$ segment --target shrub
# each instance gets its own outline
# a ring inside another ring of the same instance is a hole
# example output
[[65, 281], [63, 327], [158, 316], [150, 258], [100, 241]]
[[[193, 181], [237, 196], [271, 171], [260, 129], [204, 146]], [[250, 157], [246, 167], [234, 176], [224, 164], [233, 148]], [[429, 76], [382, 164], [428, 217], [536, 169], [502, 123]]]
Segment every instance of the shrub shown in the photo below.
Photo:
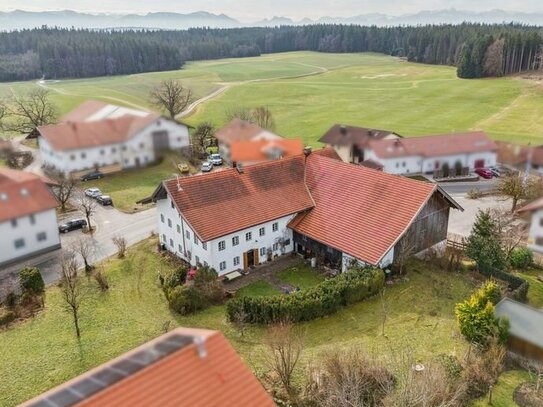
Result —
[[463, 378], [467, 384], [467, 392], [470, 398], [477, 398], [487, 393], [490, 385], [494, 385], [497, 381], [503, 367], [503, 363], [506, 353], [504, 347], [492, 342], [486, 351], [475, 351], [466, 362], [462, 374]]
[[203, 309], [207, 306], [207, 301], [200, 291], [193, 286], [176, 286], [169, 291], [167, 296], [170, 308], [182, 315], [185, 315], [196, 312]]
[[45, 286], [43, 279], [37, 267], [30, 268], [28, 267], [23, 269], [19, 273], [19, 278], [22, 289], [26, 292], [31, 292], [37, 294], [43, 293]]
[[315, 287], [288, 295], [280, 295], [254, 298], [246, 297], [232, 299], [227, 304], [227, 316], [230, 321], [234, 321], [241, 315], [246, 316], [243, 322], [259, 324], [265, 324], [278, 323], [286, 321], [293, 322], [305, 321], [318, 318], [335, 313], [340, 307], [358, 302], [378, 293], [384, 285], [384, 272], [379, 269], [367, 269], [357, 268], [332, 279], [325, 280]]
[[483, 195], [481, 191], [477, 188], [473, 188], [468, 191], [466, 195], [468, 199], [478, 199], [482, 197]]
[[510, 263], [513, 268], [523, 270], [530, 266], [533, 262], [533, 252], [529, 248], [525, 247], [519, 247], [512, 250], [510, 254]]
[[182, 266], [174, 270], [170, 273], [164, 276], [161, 276], [161, 283], [163, 288], [165, 292], [177, 286], [185, 284], [188, 272], [186, 267]]
[[16, 315], [13, 311], [9, 310], [1, 309], [0, 307], [0, 326], [6, 325], [13, 321], [16, 317]]

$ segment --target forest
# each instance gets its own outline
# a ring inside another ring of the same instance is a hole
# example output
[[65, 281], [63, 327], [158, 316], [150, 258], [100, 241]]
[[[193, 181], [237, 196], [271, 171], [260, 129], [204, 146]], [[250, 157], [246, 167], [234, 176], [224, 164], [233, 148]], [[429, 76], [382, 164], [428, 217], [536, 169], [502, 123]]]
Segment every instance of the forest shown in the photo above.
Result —
[[186, 61], [253, 56], [268, 53], [305, 50], [340, 53], [355, 52], [377, 52], [406, 58], [410, 61], [422, 63], [457, 66], [459, 78], [474, 78], [507, 75], [528, 70], [543, 69], [543, 28], [513, 24], [491, 25], [466, 23], [459, 25], [432, 25], [412, 27], [387, 27], [340, 25], [285, 26], [270, 28], [253, 28], [219, 29], [198, 28], [181, 31], [135, 30], [97, 30], [44, 28], [0, 33], [0, 82], [37, 79], [81, 78], [179, 69]]

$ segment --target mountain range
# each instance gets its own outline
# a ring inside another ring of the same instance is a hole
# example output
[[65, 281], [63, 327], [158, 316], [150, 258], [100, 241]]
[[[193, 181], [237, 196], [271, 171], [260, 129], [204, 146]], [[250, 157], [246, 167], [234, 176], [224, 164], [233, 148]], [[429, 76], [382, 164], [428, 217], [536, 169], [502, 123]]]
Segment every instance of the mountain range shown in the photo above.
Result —
[[314, 20], [307, 18], [296, 20], [286, 17], [278, 16], [253, 22], [242, 22], [223, 14], [215, 14], [204, 11], [189, 13], [158, 12], [143, 14], [92, 14], [68, 10], [56, 11], [42, 11], [38, 12], [18, 10], [6, 12], [0, 12], [0, 30], [9, 31], [16, 29], [40, 27], [46, 25], [52, 27], [67, 27], [101, 29], [112, 28], [185, 29], [193, 27], [230, 28], [238, 27], [255, 26], [264, 27], [285, 25], [334, 24], [348, 24], [386, 26], [432, 24], [455, 24], [463, 22], [472, 22], [491, 23], [514, 22], [532, 25], [543, 25], [543, 13], [529, 13], [499, 10], [499, 9], [481, 12], [476, 12], [451, 9], [444, 10], [422, 11], [417, 13], [394, 16], [378, 13], [364, 14], [346, 17], [322, 17]]

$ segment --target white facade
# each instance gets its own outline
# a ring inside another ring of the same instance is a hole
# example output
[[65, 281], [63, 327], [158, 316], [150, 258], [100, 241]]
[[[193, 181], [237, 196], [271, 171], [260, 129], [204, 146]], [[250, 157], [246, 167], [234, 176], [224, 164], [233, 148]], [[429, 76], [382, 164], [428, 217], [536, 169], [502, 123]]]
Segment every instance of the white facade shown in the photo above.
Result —
[[71, 173], [113, 165], [120, 165], [122, 169], [149, 165], [157, 160], [153, 143], [153, 133], [160, 131], [167, 131], [169, 140], [169, 149], [174, 150], [180, 150], [190, 145], [188, 127], [160, 117], [139, 132], [124, 142], [78, 149], [64, 150], [55, 150], [44, 137], [39, 137], [39, 148], [45, 166], [67, 175]]
[[58, 229], [56, 211], [55, 209], [50, 209], [45, 211], [13, 219], [0, 223], [0, 265], [6, 264], [13, 261], [29, 256], [60, 248], [60, 239]]
[[191, 227], [179, 213], [168, 195], [168, 198], [157, 201], [157, 207], [160, 242], [165, 245], [166, 249], [194, 266], [198, 264], [207, 265], [213, 268], [221, 275], [236, 270], [241, 270], [245, 268], [244, 255], [249, 252], [258, 251], [258, 258], [254, 257], [255, 264], [261, 264], [280, 255], [292, 252], [294, 248], [292, 230], [286, 227], [295, 214], [286, 216], [223, 236], [207, 242], [201, 242]]
[[532, 214], [531, 223], [528, 240], [528, 244], [531, 249], [539, 253], [543, 253], [543, 209], [537, 209]]
[[408, 156], [388, 158], [380, 158], [371, 150], [365, 150], [365, 159], [371, 159], [378, 162], [384, 166], [383, 171], [388, 173], [395, 174], [431, 173], [436, 169], [441, 169], [447, 163], [450, 169], [454, 169], [457, 162], [461, 163], [463, 167], [469, 167], [470, 171], [474, 170], [477, 167], [484, 167], [495, 166], [497, 162], [497, 153], [492, 151], [475, 153], [471, 153], [432, 157], [414, 156]]

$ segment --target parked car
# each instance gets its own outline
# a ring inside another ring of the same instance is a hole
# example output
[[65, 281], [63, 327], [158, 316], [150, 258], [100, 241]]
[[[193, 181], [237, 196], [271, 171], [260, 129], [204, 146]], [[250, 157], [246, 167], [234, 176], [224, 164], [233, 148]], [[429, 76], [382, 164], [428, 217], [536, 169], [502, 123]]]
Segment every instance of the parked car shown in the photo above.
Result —
[[113, 205], [112, 199], [110, 196], [106, 195], [101, 195], [96, 197], [97, 202], [101, 204], [103, 206]]
[[207, 162], [203, 162], [201, 166], [201, 171], [204, 172], [210, 172], [213, 168], [213, 164], [211, 162], [205, 161]]
[[501, 172], [499, 168], [495, 166], [492, 166], [488, 168], [492, 173], [494, 177], [499, 177], [501, 176]]
[[214, 165], [222, 165], [223, 161], [221, 155], [217, 153], [213, 153], [215, 154], [210, 154], [208, 157], [208, 161], [212, 163]]
[[96, 198], [102, 194], [101, 190], [98, 188], [89, 188], [85, 190], [85, 194], [87, 197]]
[[476, 169], [475, 170], [476, 175], [477, 174], [481, 177], [485, 179], [492, 179], [494, 175], [493, 175], [492, 171], [486, 168], [478, 168]]
[[59, 226], [59, 232], [62, 233], [67, 233], [71, 231], [81, 229], [87, 226], [87, 221], [83, 219], [74, 219], [60, 225]]
[[104, 174], [99, 171], [92, 171], [80, 177], [80, 180], [84, 182], [86, 181], [99, 179], [103, 178]]
[[179, 163], [177, 166], [179, 171], [183, 174], [188, 173], [190, 169], [188, 165], [189, 164], [183, 163]]

